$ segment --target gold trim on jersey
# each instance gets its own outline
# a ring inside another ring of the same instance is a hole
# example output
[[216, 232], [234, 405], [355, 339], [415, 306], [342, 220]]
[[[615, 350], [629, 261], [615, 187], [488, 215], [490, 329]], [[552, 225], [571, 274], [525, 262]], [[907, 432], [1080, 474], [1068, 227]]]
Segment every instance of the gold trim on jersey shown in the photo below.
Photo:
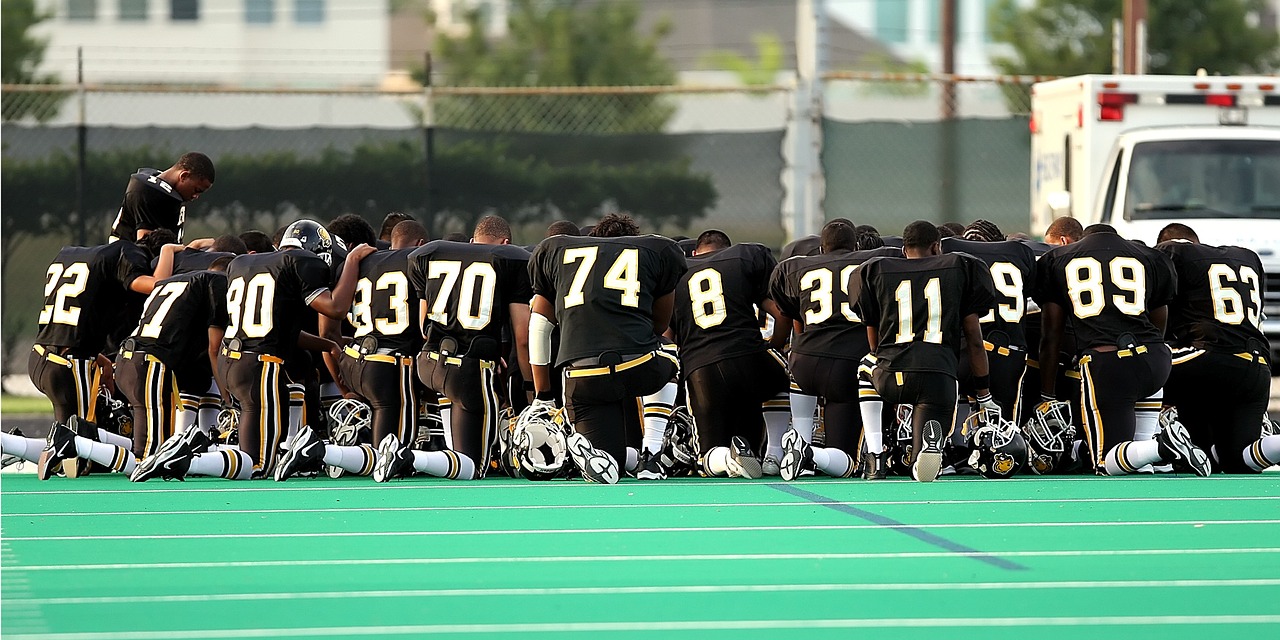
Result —
[[63, 366], [71, 366], [71, 360], [64, 358], [41, 345], [38, 344], [33, 346], [33, 350], [39, 355], [43, 357], [50, 362]]

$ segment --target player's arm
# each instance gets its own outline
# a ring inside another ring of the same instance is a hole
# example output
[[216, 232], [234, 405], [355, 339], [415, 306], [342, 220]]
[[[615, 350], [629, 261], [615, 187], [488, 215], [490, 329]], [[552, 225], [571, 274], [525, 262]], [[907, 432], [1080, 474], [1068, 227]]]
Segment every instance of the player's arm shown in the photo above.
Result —
[[227, 386], [219, 371], [218, 361], [219, 351], [222, 343], [225, 337], [225, 327], [217, 326], [208, 326], [208, 346], [207, 355], [210, 361], [215, 382], [225, 398]]
[[1041, 393], [1043, 398], [1055, 398], [1056, 389], [1058, 358], [1064, 325], [1064, 308], [1056, 302], [1041, 302], [1041, 312], [1042, 334], [1039, 355], [1039, 367], [1041, 379]]
[[868, 341], [870, 348], [870, 353], [872, 354], [876, 353], [879, 341], [878, 334], [878, 327], [868, 324], [866, 327]]
[[350, 392], [350, 388], [340, 374], [339, 364], [340, 349], [349, 340], [341, 334], [342, 321], [322, 314], [318, 317], [318, 330], [321, 338], [332, 342], [339, 349], [333, 350], [325, 350], [322, 355], [326, 368], [344, 396]]
[[975, 387], [975, 393], [979, 398], [990, 395], [989, 364], [980, 325], [979, 316], [975, 314], [967, 314], [962, 321], [962, 328], [966, 343], [966, 348], [970, 364], [970, 369]]
[[664, 334], [669, 326], [674, 307], [674, 292], [670, 292], [654, 300], [651, 315], [655, 335], [660, 335]]
[[551, 393], [551, 367], [553, 358], [551, 340], [551, 334], [554, 323], [554, 307], [548, 299], [539, 294], [533, 297], [530, 304], [530, 313], [528, 347], [528, 352], [535, 392], [540, 395]]
[[335, 319], [340, 319], [349, 312], [353, 301], [355, 290], [359, 277], [359, 263], [366, 257], [374, 253], [376, 249], [365, 244], [361, 244], [350, 250], [337, 284], [332, 291], [325, 291], [316, 296], [309, 304], [311, 308], [323, 315]]
[[102, 354], [98, 354], [96, 358], [96, 362], [101, 371], [101, 383], [106, 386], [113, 395], [116, 391], [114, 379], [114, 364], [111, 359]]
[[171, 277], [176, 252], [183, 250], [186, 246], [179, 244], [167, 244], [162, 247], [153, 275], [144, 275], [134, 278], [130, 283], [129, 287], [132, 291], [149, 296], [158, 281]]
[[515, 343], [519, 368], [525, 380], [530, 380], [533, 374], [529, 361], [529, 325], [531, 317], [531, 310], [530, 305], [522, 303], [510, 303], [508, 307], [511, 324], [512, 334]]
[[791, 325], [788, 318], [784, 314], [775, 302], [771, 298], [766, 298], [761, 301], [760, 306], [765, 313], [773, 319], [774, 323], [774, 330], [768, 342], [770, 348], [780, 350], [785, 347], [790, 336], [790, 330]]
[[202, 239], [197, 239], [190, 242], [186, 243], [186, 247], [195, 250], [206, 251], [211, 249], [215, 241], [215, 238], [200, 238]]
[[1168, 317], [1168, 309], [1167, 305], [1163, 305], [1149, 311], [1149, 318], [1162, 335], [1166, 334], [1166, 329]]

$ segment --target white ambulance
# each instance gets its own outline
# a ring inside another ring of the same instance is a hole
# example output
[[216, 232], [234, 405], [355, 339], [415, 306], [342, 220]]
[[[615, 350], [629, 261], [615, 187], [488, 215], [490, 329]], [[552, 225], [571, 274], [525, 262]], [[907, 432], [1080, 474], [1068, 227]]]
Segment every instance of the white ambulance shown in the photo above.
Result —
[[1086, 75], [1038, 83], [1032, 87], [1031, 142], [1031, 230], [1041, 235], [1055, 217], [1070, 215], [1086, 226], [1099, 222], [1111, 224], [1122, 236], [1154, 245], [1160, 228], [1175, 221], [1190, 226], [1205, 244], [1242, 246], [1257, 251], [1267, 272], [1263, 304], [1263, 328], [1275, 350], [1280, 349], [1280, 78], [1260, 77]]

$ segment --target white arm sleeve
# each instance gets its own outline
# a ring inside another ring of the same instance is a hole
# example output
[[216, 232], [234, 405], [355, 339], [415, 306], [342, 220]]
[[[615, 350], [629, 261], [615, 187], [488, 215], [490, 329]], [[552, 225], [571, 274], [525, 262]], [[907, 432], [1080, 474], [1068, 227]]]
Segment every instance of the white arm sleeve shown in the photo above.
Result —
[[553, 325], [548, 319], [539, 313], [535, 312], [530, 314], [529, 327], [529, 359], [531, 365], [551, 365], [551, 337]]

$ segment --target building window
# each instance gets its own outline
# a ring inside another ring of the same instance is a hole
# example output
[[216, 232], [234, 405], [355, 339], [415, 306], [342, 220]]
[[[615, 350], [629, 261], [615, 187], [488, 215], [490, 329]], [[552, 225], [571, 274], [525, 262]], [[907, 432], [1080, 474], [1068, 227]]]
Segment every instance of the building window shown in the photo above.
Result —
[[118, 8], [119, 12], [119, 19], [122, 21], [146, 21], [148, 16], [148, 0], [119, 0]]
[[250, 24], [270, 24], [275, 22], [275, 0], [245, 0], [245, 21]]
[[97, 14], [96, 0], [67, 0], [66, 5], [66, 18], [70, 21], [91, 21], [96, 20]]
[[324, 0], [295, 0], [295, 22], [299, 23], [312, 24], [324, 23], [325, 18], [325, 4]]
[[171, 20], [176, 21], [194, 21], [199, 20], [199, 0], [170, 0], [170, 10]]
[[875, 32], [878, 39], [885, 42], [896, 43], [905, 43], [908, 39], [908, 2], [904, 0], [875, 0]]

